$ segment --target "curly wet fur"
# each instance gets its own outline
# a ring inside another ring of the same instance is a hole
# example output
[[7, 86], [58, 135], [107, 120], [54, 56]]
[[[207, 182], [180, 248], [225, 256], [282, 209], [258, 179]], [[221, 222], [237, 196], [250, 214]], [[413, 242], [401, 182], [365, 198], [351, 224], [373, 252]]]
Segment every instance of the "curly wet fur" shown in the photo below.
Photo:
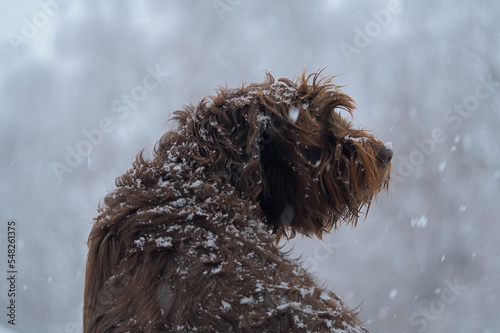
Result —
[[117, 189], [106, 196], [90, 235], [84, 301], [84, 332], [281, 332], [330, 332], [336, 329], [352, 332], [366, 332], [354, 312], [347, 308], [337, 296], [317, 285], [310, 275], [276, 246], [277, 240], [292, 237], [297, 233], [320, 236], [343, 222], [355, 224], [363, 208], [368, 208], [373, 198], [388, 185], [391, 152], [370, 132], [352, 128], [352, 123], [340, 115], [340, 109], [351, 113], [355, 103], [327, 78], [322, 80], [318, 74], [304, 75], [295, 82], [267, 75], [264, 83], [246, 85], [237, 89], [220, 89], [216, 96], [205, 98], [196, 106], [191, 105], [175, 113], [178, 129], [165, 134], [155, 146], [152, 160], [145, 160], [140, 152], [130, 170], [116, 180]]

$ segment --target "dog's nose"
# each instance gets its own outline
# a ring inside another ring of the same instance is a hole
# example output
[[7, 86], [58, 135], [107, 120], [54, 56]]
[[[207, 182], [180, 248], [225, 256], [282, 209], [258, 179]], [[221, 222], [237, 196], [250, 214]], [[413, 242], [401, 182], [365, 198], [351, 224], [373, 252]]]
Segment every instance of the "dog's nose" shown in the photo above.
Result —
[[383, 147], [379, 150], [378, 157], [379, 161], [383, 164], [388, 166], [391, 161], [393, 156], [393, 150], [385, 147]]

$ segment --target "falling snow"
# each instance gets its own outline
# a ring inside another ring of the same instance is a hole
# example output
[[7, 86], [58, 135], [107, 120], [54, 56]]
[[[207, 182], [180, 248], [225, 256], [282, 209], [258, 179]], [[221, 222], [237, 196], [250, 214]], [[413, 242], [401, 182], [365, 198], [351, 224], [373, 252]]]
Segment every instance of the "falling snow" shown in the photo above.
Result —
[[426, 215], [424, 213], [423, 215], [411, 219], [411, 227], [414, 228], [414, 227], [419, 228], [425, 228], [427, 225], [428, 220]]
[[[500, 93], [498, 66], [500, 21], [495, 18], [500, 6], [498, 2], [400, 2], [367, 2], [361, 11], [357, 2], [266, 2], [265, 13], [287, 13], [291, 15], [263, 15], [262, 3], [222, 0], [227, 10], [220, 17], [210, 2], [149, 2], [40, 1], [12, 1], [4, 7], [0, 102], [0, 134], [3, 140], [0, 178], [3, 216], [19, 222], [19, 288], [19, 332], [77, 332], [81, 327], [81, 313], [87, 237], [102, 195], [114, 188], [114, 179], [125, 170], [140, 147], [146, 147], [145, 157], [172, 122], [166, 123], [170, 112], [213, 92], [212, 87], [261, 81], [266, 68], [278, 77], [298, 75], [306, 65], [309, 72], [325, 67], [324, 75], [341, 74], [333, 81], [343, 86], [356, 101], [354, 120], [395, 144], [390, 189], [373, 202], [366, 220], [360, 219], [357, 229], [341, 228], [331, 234], [341, 246], [324, 256], [328, 243], [298, 236], [289, 245], [293, 255], [315, 260], [314, 273], [319, 281], [342, 293], [351, 307], [360, 305], [360, 316], [372, 332], [500, 332], [500, 320], [483, 309], [495, 309], [499, 292], [498, 230], [495, 226], [500, 214], [499, 116], [498, 109]], [[169, 250], [171, 240], [149, 232], [130, 242], [136, 252], [151, 246]], [[136, 100], [148, 66], [170, 73], [158, 86]], [[457, 279], [469, 287], [452, 303], [437, 309], [442, 295], [450, 296], [443, 281]], [[168, 206], [139, 210], [138, 215], [148, 212], [167, 214], [195, 199], [185, 198]], [[55, 160], [67, 168], [60, 180], [50, 166]], [[206, 246], [216, 245], [219, 239], [209, 234], [203, 241]], [[178, 164], [165, 165], [171, 174], [184, 171]], [[23, 38], [15, 48], [8, 38], [11, 33]], [[167, 227], [169, 235], [181, 232], [180, 224]], [[228, 229], [228, 233], [252, 237], [248, 231]], [[161, 193], [168, 185], [169, 179], [161, 179], [157, 190]], [[299, 122], [301, 114], [292, 109], [289, 120]], [[245, 96], [238, 101], [241, 108], [249, 105], [251, 99]], [[222, 266], [214, 266], [206, 274], [220, 274]], [[204, 212], [192, 210], [185, 217], [189, 220]], [[419, 315], [419, 311], [433, 309], [441, 313]], [[178, 189], [189, 191], [201, 184], [193, 180], [190, 188]], [[221, 311], [231, 309], [231, 304], [222, 302]], [[284, 216], [285, 221], [294, 214], [290, 209]], [[178, 244], [188, 251], [190, 244]], [[9, 329], [0, 322], [0, 331]], [[298, 290], [304, 296], [311, 290]], [[172, 162], [180, 157], [172, 153]], [[324, 167], [328, 173], [334, 164]]]

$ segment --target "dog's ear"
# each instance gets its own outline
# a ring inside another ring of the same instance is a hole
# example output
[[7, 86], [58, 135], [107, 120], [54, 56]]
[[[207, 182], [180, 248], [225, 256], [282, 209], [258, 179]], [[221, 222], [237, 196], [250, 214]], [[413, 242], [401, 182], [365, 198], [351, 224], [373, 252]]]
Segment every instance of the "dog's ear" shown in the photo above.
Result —
[[278, 239], [283, 236], [292, 238], [298, 232], [309, 234], [314, 233], [310, 227], [302, 228], [301, 223], [310, 223], [309, 211], [306, 198], [313, 194], [309, 192], [312, 187], [306, 182], [310, 180], [307, 157], [302, 153], [303, 149], [302, 143], [311, 139], [312, 135], [305, 139], [299, 139], [300, 131], [295, 127], [296, 115], [290, 116], [290, 109], [294, 112], [300, 112], [299, 108], [284, 103], [272, 105], [268, 103], [265, 107], [268, 115], [265, 122], [260, 124], [259, 149], [259, 160], [263, 183], [262, 190], [259, 195], [259, 202], [268, 222], [274, 230]]
[[262, 160], [262, 153], [268, 149], [270, 143], [274, 140], [274, 136], [270, 117], [264, 114], [260, 105], [254, 103], [233, 111], [239, 113], [240, 119], [233, 125], [239, 127], [238, 132], [237, 139], [232, 142], [237, 144], [239, 156], [235, 156], [229, 163], [229, 172], [231, 184], [241, 193], [256, 202], [263, 191], [266, 191], [266, 184]]

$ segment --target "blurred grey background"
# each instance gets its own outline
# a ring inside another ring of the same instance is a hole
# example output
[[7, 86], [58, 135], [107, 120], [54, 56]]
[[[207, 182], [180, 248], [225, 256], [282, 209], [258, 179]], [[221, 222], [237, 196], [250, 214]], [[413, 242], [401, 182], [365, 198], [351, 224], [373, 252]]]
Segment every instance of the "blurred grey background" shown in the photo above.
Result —
[[[493, 1], [359, 1], [337, 0], [299, 1], [200, 0], [168, 1], [130, 1], [43, 0], [39, 1], [3, 1], [0, 6], [0, 270], [0, 332], [80, 332], [87, 236], [100, 199], [114, 187], [114, 178], [126, 170], [140, 148], [150, 150], [158, 138], [173, 125], [167, 121], [171, 112], [214, 92], [217, 85], [237, 86], [244, 82], [261, 81], [267, 69], [277, 77], [291, 77], [325, 68], [324, 75], [340, 74], [335, 80], [358, 102], [354, 123], [377, 132], [382, 139], [392, 142], [395, 153], [390, 191], [382, 194], [355, 230], [345, 226], [322, 241], [298, 237], [287, 245], [319, 279], [353, 307], [359, 306], [360, 316], [372, 332], [499, 332], [500, 253], [499, 249], [500, 137], [500, 4]], [[7, 221], [16, 221], [17, 247], [16, 326], [7, 324]]]

